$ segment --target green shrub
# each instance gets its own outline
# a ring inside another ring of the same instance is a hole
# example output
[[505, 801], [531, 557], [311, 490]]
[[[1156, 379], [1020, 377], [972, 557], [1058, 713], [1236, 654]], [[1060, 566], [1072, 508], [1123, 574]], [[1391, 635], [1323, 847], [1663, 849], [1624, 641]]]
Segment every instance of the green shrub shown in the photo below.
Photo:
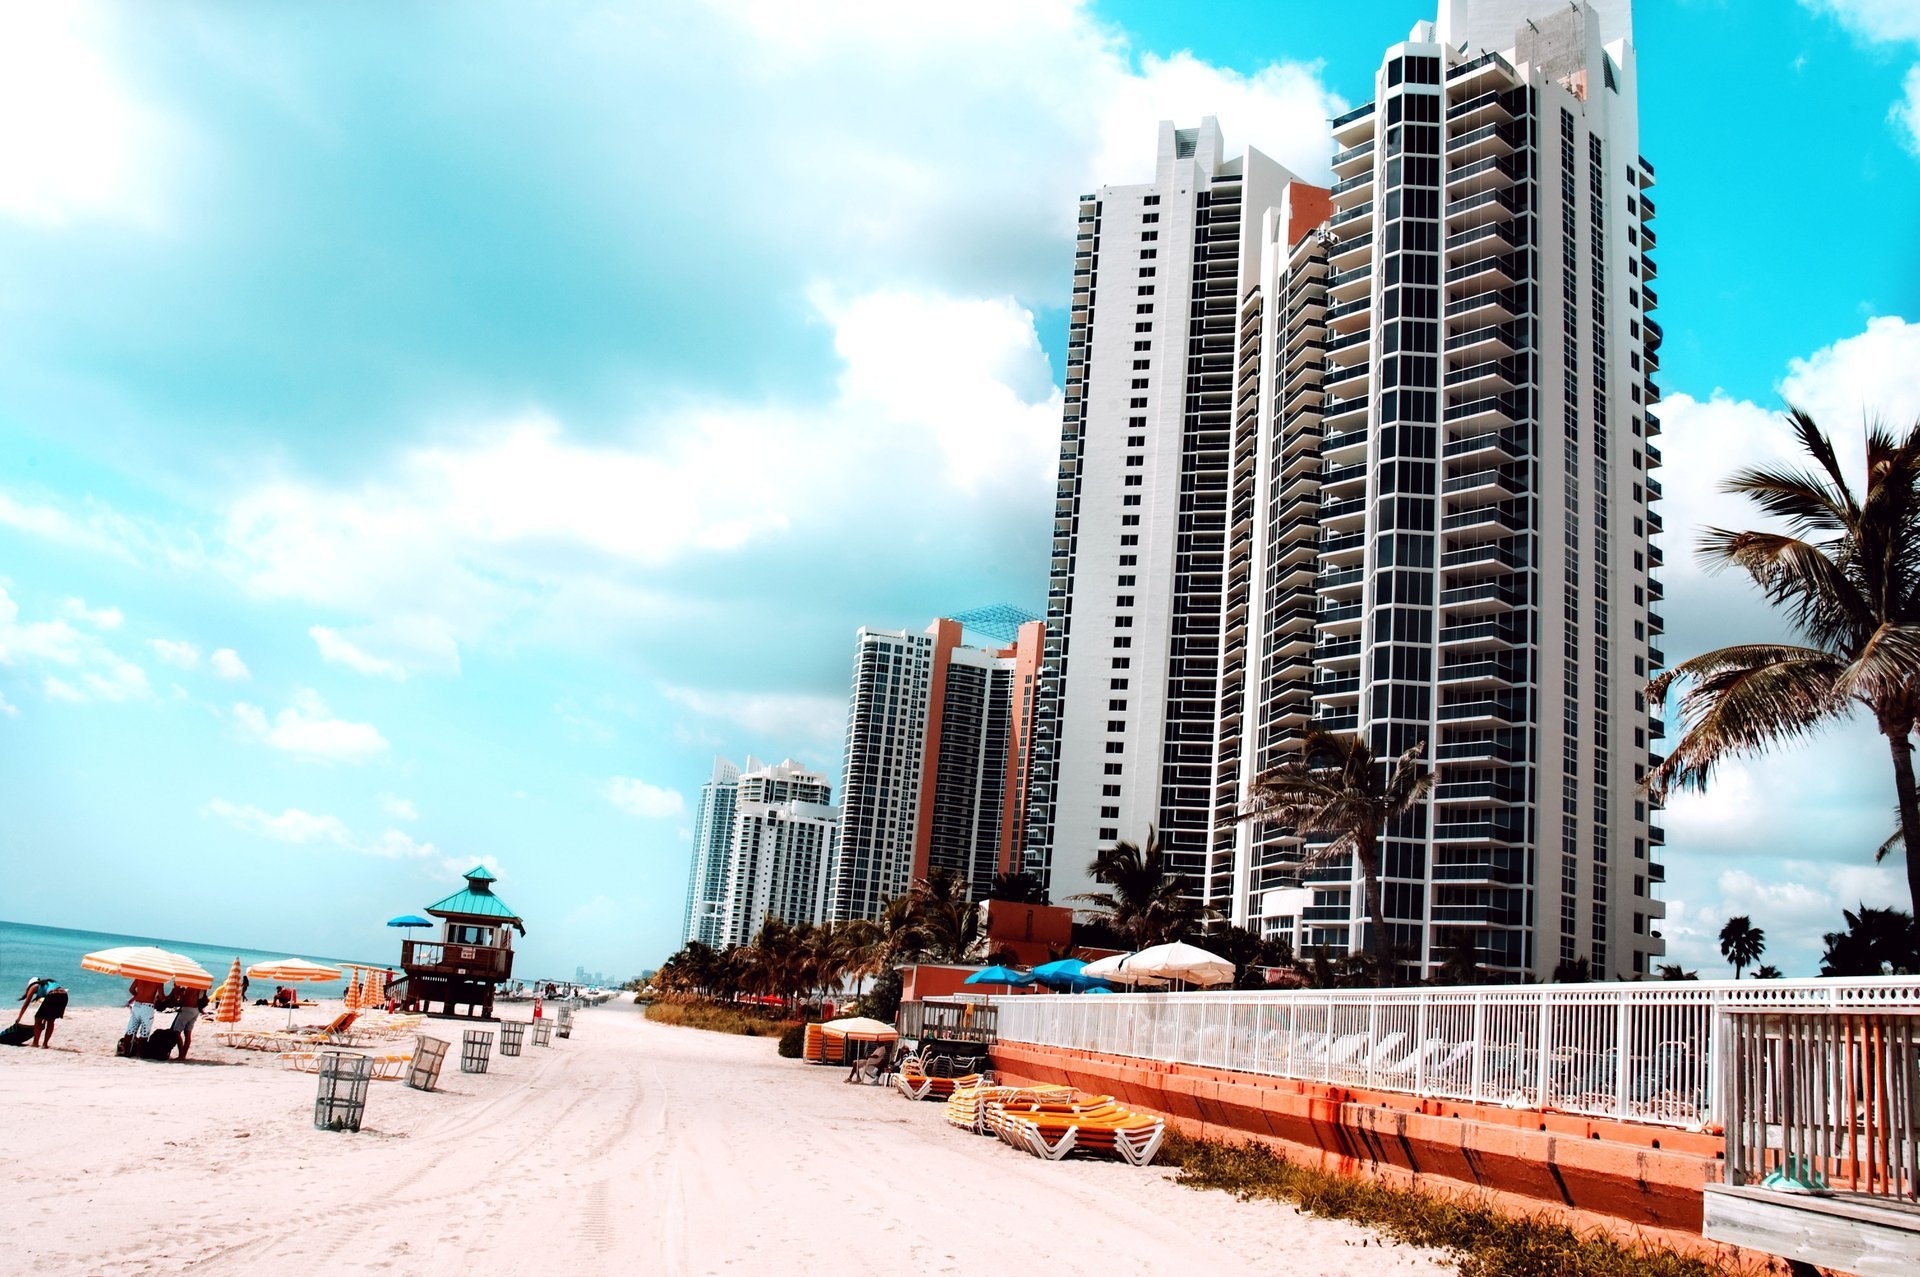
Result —
[[782, 1033], [778, 1045], [778, 1054], [785, 1058], [801, 1058], [804, 1052], [805, 1024], [793, 1024]]
[[646, 1005], [645, 1014], [648, 1019], [661, 1024], [758, 1037], [779, 1037], [795, 1022], [785, 1014], [771, 1009], [676, 997], [657, 999]]
[[1512, 1216], [1484, 1206], [1291, 1163], [1264, 1145], [1249, 1141], [1240, 1145], [1196, 1139], [1169, 1132], [1158, 1161], [1181, 1168], [1176, 1181], [1197, 1188], [1222, 1189], [1245, 1200], [1263, 1198], [1287, 1201], [1312, 1214], [1353, 1220], [1370, 1226], [1397, 1242], [1449, 1251], [1462, 1277], [1555, 1277], [1575, 1273], [1597, 1277], [1712, 1277], [1712, 1266], [1665, 1250], [1629, 1248], [1605, 1233], [1583, 1233], [1549, 1219]]

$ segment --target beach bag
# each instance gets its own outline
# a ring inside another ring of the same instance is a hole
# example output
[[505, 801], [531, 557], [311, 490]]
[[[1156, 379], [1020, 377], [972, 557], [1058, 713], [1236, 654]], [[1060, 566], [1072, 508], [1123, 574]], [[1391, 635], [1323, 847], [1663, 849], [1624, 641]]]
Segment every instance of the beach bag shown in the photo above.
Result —
[[177, 1051], [182, 1036], [174, 1029], [162, 1029], [153, 1031], [140, 1048], [140, 1052], [145, 1058], [155, 1060], [166, 1060]]
[[23, 1023], [15, 1023], [0, 1030], [0, 1045], [11, 1046], [20, 1046], [30, 1042], [33, 1035], [31, 1026]]

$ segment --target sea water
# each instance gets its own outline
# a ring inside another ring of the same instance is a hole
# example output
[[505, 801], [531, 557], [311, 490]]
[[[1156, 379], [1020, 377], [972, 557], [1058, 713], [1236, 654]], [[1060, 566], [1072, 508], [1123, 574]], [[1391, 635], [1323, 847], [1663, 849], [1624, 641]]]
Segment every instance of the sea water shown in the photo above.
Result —
[[[216, 987], [226, 976], [236, 956], [244, 968], [262, 961], [298, 956], [337, 966], [341, 960], [280, 951], [267, 951], [166, 939], [47, 927], [0, 921], [0, 1006], [13, 1006], [30, 980], [50, 976], [68, 988], [73, 1006], [117, 1006], [126, 1002], [129, 980], [84, 970], [79, 966], [82, 955], [103, 949], [139, 945], [156, 946], [192, 959], [212, 974]], [[339, 997], [346, 991], [345, 981], [305, 983], [296, 986], [303, 997]], [[349, 960], [397, 971], [397, 946], [379, 962], [364, 958]], [[255, 998], [271, 996], [273, 982], [255, 980], [250, 993]]]

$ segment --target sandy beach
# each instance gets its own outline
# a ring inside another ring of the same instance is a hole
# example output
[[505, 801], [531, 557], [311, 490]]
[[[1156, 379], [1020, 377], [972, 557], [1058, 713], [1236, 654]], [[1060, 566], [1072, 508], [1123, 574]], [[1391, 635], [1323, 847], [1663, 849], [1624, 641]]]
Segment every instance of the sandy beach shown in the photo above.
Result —
[[[581, 1012], [575, 1037], [466, 1076], [450, 1056], [439, 1093], [420, 1093], [397, 1082], [375, 1082], [360, 1135], [319, 1132], [311, 1124], [314, 1077], [286, 1070], [274, 1056], [219, 1047], [204, 1021], [188, 1065], [114, 1058], [123, 1012], [79, 1009], [63, 1023], [55, 1049], [0, 1051], [0, 1106], [10, 1140], [0, 1206], [10, 1227], [11, 1270], [51, 1274], [471, 1272], [479, 1262], [522, 1273], [1020, 1272], [1142, 1274], [1275, 1270], [1297, 1277], [1447, 1271], [1436, 1259], [1344, 1223], [1176, 1186], [1166, 1171], [1095, 1162], [1045, 1163], [946, 1126], [939, 1104], [911, 1104], [887, 1090], [842, 1084], [843, 1072], [778, 1059], [772, 1042], [652, 1025], [625, 1001]], [[263, 1024], [283, 1025], [286, 1013], [248, 1008]], [[428, 1031], [458, 1041], [457, 1025], [428, 1021]], [[302, 1024], [332, 1015], [325, 1004], [298, 1013]]]

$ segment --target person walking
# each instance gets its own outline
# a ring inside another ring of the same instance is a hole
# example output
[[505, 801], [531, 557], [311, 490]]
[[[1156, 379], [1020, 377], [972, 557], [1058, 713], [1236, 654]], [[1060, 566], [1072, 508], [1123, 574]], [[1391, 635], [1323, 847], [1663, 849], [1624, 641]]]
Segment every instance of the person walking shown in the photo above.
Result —
[[32, 1045], [44, 1049], [49, 1048], [57, 1021], [63, 1018], [68, 1005], [69, 995], [67, 989], [48, 979], [44, 984], [34, 1018]]
[[209, 1003], [207, 991], [182, 988], [176, 983], [170, 1000], [177, 1009], [172, 1028], [180, 1035], [178, 1057], [182, 1061], [186, 1060], [191, 1043], [193, 1028]]

